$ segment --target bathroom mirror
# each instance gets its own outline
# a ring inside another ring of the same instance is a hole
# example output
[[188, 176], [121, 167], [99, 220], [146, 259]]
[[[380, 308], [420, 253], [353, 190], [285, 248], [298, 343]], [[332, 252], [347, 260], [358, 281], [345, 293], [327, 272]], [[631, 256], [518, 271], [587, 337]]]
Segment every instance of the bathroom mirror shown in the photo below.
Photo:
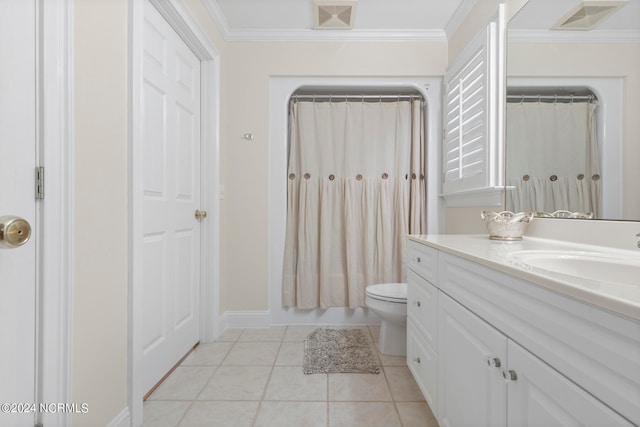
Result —
[[[558, 217], [581, 217], [580, 212], [591, 210], [597, 219], [629, 220], [640, 221], [640, 192], [636, 186], [640, 181], [640, 119], [640, 0], [617, 1], [561, 0], [530, 0], [508, 23], [507, 44], [507, 100], [505, 149], [506, 193], [505, 207], [509, 210], [530, 210], [546, 212], [559, 211]], [[546, 108], [557, 103], [565, 113], [554, 118], [564, 126], [557, 136], [541, 135], [541, 140], [557, 139], [545, 146], [535, 140], [526, 141], [532, 130], [547, 129], [539, 117], [531, 121], [528, 109], [520, 111], [514, 104], [542, 104]], [[584, 142], [581, 151], [566, 151], [565, 143], [576, 130], [568, 124], [574, 115], [565, 111], [570, 104], [582, 104], [583, 110], [591, 110], [585, 105], [591, 97], [595, 103], [591, 112], [576, 121], [583, 127], [577, 134], [594, 133], [595, 145]], [[573, 193], [566, 193], [562, 184], [563, 179]], [[542, 209], [542, 199], [554, 199]], [[515, 123], [526, 115], [525, 125]]]

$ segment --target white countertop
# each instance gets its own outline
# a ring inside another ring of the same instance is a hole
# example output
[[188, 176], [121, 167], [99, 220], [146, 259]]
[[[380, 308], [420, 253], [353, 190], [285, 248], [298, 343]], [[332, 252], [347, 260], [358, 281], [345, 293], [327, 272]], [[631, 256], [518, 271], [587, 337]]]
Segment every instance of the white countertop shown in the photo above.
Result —
[[447, 234], [445, 235], [409, 235], [410, 239], [440, 250], [469, 260], [528, 281], [532, 283], [578, 300], [636, 320], [640, 320], [640, 276], [637, 286], [597, 281], [564, 275], [542, 270], [531, 269], [513, 262], [508, 255], [516, 251], [529, 250], [561, 250], [608, 253], [640, 258], [640, 251], [632, 251], [613, 249], [524, 236], [521, 241], [506, 242], [490, 240], [487, 235], [465, 235]]

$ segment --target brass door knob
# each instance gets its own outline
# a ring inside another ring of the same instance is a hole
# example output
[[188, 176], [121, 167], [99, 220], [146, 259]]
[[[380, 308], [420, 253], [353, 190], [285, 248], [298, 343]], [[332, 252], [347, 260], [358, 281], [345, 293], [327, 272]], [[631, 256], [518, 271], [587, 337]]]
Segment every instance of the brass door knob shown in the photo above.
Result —
[[207, 217], [207, 212], [196, 209], [195, 214], [195, 218], [199, 220]]
[[29, 239], [31, 235], [31, 227], [28, 221], [16, 216], [2, 216], [0, 219], [0, 248], [16, 248], [25, 244]]

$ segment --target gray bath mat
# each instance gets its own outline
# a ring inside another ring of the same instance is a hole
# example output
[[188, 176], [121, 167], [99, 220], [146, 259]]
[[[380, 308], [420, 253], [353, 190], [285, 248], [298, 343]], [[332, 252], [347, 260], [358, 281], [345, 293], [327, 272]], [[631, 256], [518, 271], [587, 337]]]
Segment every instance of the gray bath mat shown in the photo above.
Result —
[[366, 373], [377, 374], [381, 371], [377, 357], [372, 348], [371, 342], [360, 329], [328, 329], [318, 328], [309, 335], [304, 343], [303, 373], [307, 374], [320, 373]]

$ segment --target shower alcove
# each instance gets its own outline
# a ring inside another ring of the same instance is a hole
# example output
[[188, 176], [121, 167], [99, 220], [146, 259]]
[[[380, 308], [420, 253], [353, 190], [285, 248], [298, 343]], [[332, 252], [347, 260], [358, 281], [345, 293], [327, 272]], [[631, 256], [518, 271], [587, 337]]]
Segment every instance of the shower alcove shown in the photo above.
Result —
[[287, 202], [288, 104], [294, 93], [322, 93], [359, 95], [368, 94], [385, 94], [412, 93], [421, 95], [425, 101], [426, 173], [426, 232], [431, 233], [441, 232], [441, 222], [443, 208], [439, 196], [441, 113], [441, 78], [418, 78], [414, 77], [380, 78], [349, 78], [329, 77], [325, 78], [305, 77], [272, 77], [270, 83], [270, 153], [269, 214], [269, 311], [255, 321], [255, 326], [263, 326], [283, 324], [370, 324], [380, 321], [364, 308], [332, 307], [325, 309], [301, 309], [284, 307], [282, 301], [282, 290]]

